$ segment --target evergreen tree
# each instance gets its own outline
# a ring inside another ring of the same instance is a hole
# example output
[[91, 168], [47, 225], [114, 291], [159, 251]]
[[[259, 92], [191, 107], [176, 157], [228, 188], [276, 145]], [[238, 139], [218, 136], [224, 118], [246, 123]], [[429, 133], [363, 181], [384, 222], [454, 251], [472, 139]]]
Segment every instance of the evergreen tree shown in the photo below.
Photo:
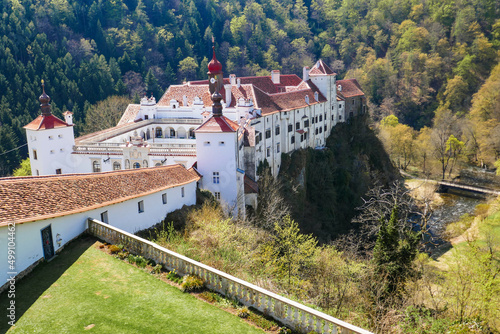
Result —
[[373, 252], [373, 260], [375, 267], [375, 272], [379, 279], [384, 282], [383, 289], [380, 294], [381, 298], [385, 299], [391, 296], [398, 296], [404, 282], [409, 278], [414, 275], [414, 270], [412, 264], [417, 254], [417, 248], [419, 240], [419, 234], [410, 230], [398, 232], [398, 208], [394, 207], [390, 218], [388, 222], [382, 217], [378, 237]]

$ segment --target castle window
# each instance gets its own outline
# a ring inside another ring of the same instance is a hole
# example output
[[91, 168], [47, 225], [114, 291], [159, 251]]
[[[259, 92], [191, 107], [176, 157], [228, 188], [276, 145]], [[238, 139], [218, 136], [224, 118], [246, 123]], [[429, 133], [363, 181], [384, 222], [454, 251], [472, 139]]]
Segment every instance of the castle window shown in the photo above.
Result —
[[33, 149], [32, 154], [33, 152], [33, 159], [36, 160], [37, 160], [37, 150]]
[[143, 213], [144, 211], [144, 203], [142, 200], [138, 202], [138, 213]]
[[288, 126], [288, 132], [292, 132], [293, 130], [293, 126], [294, 125], [290, 124]]
[[53, 140], [53, 136], [48, 136], [49, 140]]
[[185, 197], [185, 193], [184, 188], [183, 186], [181, 189], [181, 197]]
[[269, 129], [267, 130], [266, 131], [265, 138], [267, 139], [271, 137], [271, 130]]
[[322, 115], [319, 116], [319, 121], [321, 122], [323, 119]]
[[50, 154], [54, 154], [54, 150], [50, 150]]
[[215, 199], [220, 200], [220, 192], [214, 192], [214, 195]]
[[64, 152], [64, 149], [62, 148], [61, 147], [60, 152]]
[[332, 110], [334, 110], [334, 106], [332, 106]]
[[60, 135], [59, 133], [58, 138], [62, 138], [63, 137], [61, 133]]
[[277, 153], [280, 153], [280, 143], [277, 143]]
[[157, 138], [161, 138], [162, 136], [162, 129], [159, 127], [157, 127], [155, 131], [155, 137]]
[[139, 163], [138, 162], [134, 162], [136, 163], [133, 163], [133, 168], [136, 169], [141, 167]]
[[105, 211], [100, 214], [101, 220], [101, 222], [108, 224], [108, 211]]
[[322, 127], [320, 127], [319, 130], [320, 133], [322, 133]]
[[299, 130], [300, 128], [300, 122], [296, 122], [296, 130]]
[[92, 164], [93, 168], [93, 172], [101, 172], [101, 166], [100, 161], [95, 160]]
[[316, 118], [312, 117], [311, 122], [313, 125], [315, 123], [315, 119]]
[[342, 115], [339, 115], [339, 120], [342, 120]]
[[121, 166], [119, 162], [115, 161], [113, 164], [113, 170], [121, 170]]
[[163, 204], [167, 204], [167, 195], [168, 194], [164, 193], [162, 195], [162, 202]]
[[334, 121], [334, 115], [332, 115], [331, 119], [332, 117], [332, 121]]
[[62, 174], [62, 170], [59, 168], [60, 169], [56, 169], [56, 174]]
[[175, 135], [175, 131], [172, 127], [170, 130], [170, 137], [173, 138], [174, 138], [176, 134]]
[[308, 119], [304, 121], [304, 128], [308, 128], [309, 126], [309, 120]]
[[213, 172], [213, 182], [214, 184], [218, 184], [220, 183], [220, 179], [219, 172]]
[[304, 136], [302, 133], [301, 135], [300, 139], [301, 137], [300, 141], [303, 142], [304, 138]]
[[325, 133], [327, 130], [327, 126], [325, 124], [324, 129]]
[[210, 146], [210, 142], [209, 141], [205, 141], [207, 142], [204, 142], [205, 147], [206, 146]]
[[315, 133], [317, 136], [318, 132], [318, 128], [315, 129]]
[[225, 144], [225, 142], [224, 141], [220, 141], [219, 144], [219, 146], [224, 146]]
[[267, 147], [266, 150], [266, 156], [269, 157], [270, 157], [270, 147]]
[[318, 116], [315, 116], [315, 123], [319, 122], [318, 121]]
[[292, 136], [291, 139], [291, 144], [294, 144], [295, 140], [295, 136]]
[[275, 135], [279, 135], [280, 133], [280, 128], [278, 125], [275, 129]]
[[149, 118], [148, 114], [147, 116], [146, 114], [144, 117], [145, 120], [148, 120]]

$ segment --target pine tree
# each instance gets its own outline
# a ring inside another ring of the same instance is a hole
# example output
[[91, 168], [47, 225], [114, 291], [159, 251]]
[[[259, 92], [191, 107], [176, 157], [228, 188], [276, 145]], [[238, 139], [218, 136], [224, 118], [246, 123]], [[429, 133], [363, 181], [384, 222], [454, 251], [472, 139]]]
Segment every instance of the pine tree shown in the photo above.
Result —
[[383, 290], [380, 295], [384, 299], [390, 296], [397, 296], [403, 283], [415, 273], [412, 264], [417, 254], [417, 248], [419, 240], [419, 234], [410, 230], [402, 232], [398, 231], [398, 208], [394, 207], [390, 218], [388, 222], [383, 218], [381, 218], [381, 224], [378, 236], [373, 252], [373, 261], [375, 265], [375, 272], [380, 280], [385, 280], [385, 284], [383, 284]]

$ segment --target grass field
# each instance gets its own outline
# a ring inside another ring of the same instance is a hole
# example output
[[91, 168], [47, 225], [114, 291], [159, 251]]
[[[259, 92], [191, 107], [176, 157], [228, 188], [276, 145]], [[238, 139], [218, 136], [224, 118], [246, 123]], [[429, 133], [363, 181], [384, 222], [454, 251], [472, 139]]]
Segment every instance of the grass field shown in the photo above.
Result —
[[[1, 316], [0, 332], [17, 333], [77, 333], [82, 332], [113, 333], [263, 333], [263, 331], [249, 325], [236, 316], [201, 301], [158, 279], [144, 271], [112, 257], [96, 248], [95, 239], [87, 237], [74, 241], [52, 261], [40, 265], [30, 274], [16, 284], [16, 313], [18, 320], [15, 327], [9, 328], [6, 316]], [[6, 294], [2, 293], [0, 297], [0, 308], [6, 311], [8, 300]]]

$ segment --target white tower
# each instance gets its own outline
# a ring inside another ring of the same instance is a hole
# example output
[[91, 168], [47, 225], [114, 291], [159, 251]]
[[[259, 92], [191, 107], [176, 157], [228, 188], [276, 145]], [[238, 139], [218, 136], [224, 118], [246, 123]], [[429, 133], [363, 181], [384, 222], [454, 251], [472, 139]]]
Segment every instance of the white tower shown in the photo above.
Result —
[[74, 144], [74, 134], [71, 115], [66, 114], [66, 119], [72, 123], [67, 123], [52, 115], [50, 104], [50, 97], [45, 93], [43, 79], [42, 81], [43, 92], [39, 99], [41, 106], [41, 114], [29, 124], [25, 126], [31, 167], [32, 175], [46, 175], [71, 173], [75, 172], [75, 165], [71, 155]]
[[223, 89], [222, 80], [222, 65], [217, 60], [214, 53], [213, 58], [208, 66], [209, 72], [210, 88], [213, 103], [212, 110], [212, 116], [203, 124], [195, 130], [196, 138], [197, 166], [198, 171], [203, 175], [201, 182], [201, 187], [212, 192], [217, 199], [227, 204], [234, 213], [243, 216], [245, 215], [244, 195], [244, 171], [238, 169], [238, 131], [239, 125], [225, 117], [222, 113], [223, 108], [221, 103], [222, 97], [219, 91]]

